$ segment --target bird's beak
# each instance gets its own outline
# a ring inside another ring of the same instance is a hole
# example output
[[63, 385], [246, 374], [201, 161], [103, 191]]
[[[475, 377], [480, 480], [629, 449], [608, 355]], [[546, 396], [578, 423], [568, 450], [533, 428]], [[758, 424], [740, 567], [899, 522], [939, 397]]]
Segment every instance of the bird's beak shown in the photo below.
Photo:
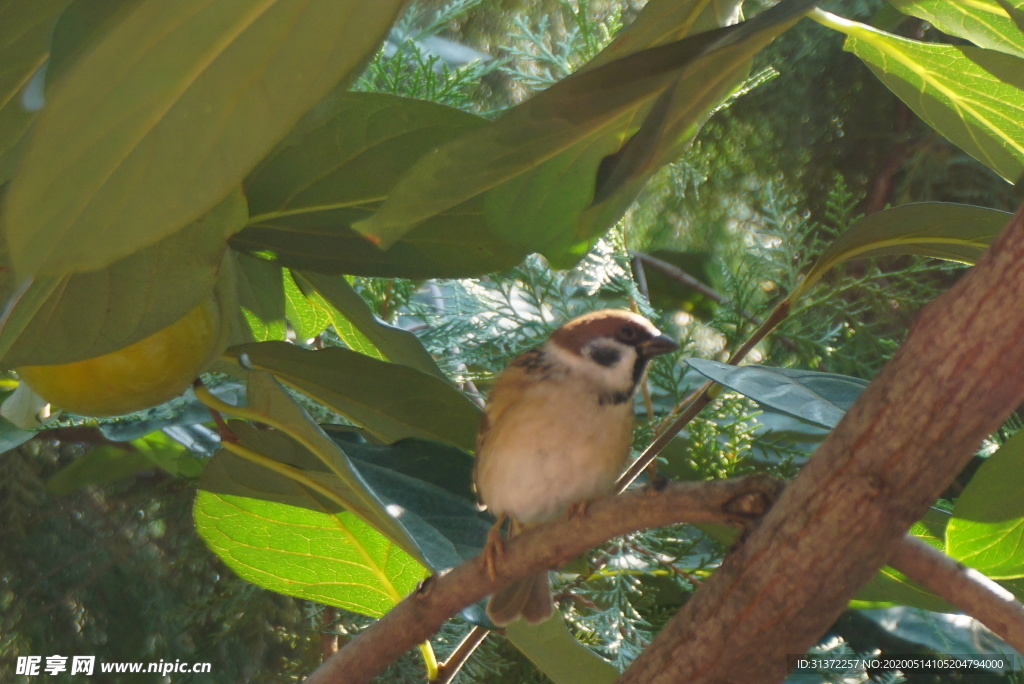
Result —
[[649, 358], [674, 351], [678, 348], [678, 344], [668, 336], [661, 334], [645, 342], [640, 345], [640, 351], [643, 356]]

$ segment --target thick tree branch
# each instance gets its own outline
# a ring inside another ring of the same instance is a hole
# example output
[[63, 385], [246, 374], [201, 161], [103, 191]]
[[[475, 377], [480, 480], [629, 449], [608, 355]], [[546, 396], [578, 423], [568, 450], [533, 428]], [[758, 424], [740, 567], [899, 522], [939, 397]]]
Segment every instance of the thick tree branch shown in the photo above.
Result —
[[1013, 594], [979, 572], [965, 566], [918, 539], [907, 536], [896, 549], [888, 564], [903, 573], [909, 578], [964, 612], [978, 620], [1019, 652], [1024, 652], [1024, 605], [1017, 601]]
[[778, 682], [786, 676], [788, 654], [802, 654], [828, 629], [853, 595], [889, 559], [911, 524], [927, 510], [983, 441], [1024, 398], [1024, 271], [1024, 209], [1020, 210], [973, 269], [949, 291], [926, 306], [911, 327], [907, 341], [866, 390], [758, 526], [733, 552], [621, 678], [625, 682]]
[[655, 528], [681, 522], [719, 523], [741, 525], [759, 519], [774, 501], [783, 485], [782, 481], [766, 476], [752, 476], [730, 480], [694, 483], [687, 482], [671, 483], [662, 492], [640, 489], [594, 502], [584, 515], [564, 518], [528, 530], [507, 543], [495, 580], [491, 580], [479, 558], [474, 558], [441, 575], [428, 578], [421, 587], [331, 657], [306, 680], [306, 684], [354, 683], [367, 681], [410, 648], [434, 635], [445, 621], [467, 606], [491, 594], [498, 588], [543, 569], [558, 567], [589, 549], [617, 536], [641, 529]]

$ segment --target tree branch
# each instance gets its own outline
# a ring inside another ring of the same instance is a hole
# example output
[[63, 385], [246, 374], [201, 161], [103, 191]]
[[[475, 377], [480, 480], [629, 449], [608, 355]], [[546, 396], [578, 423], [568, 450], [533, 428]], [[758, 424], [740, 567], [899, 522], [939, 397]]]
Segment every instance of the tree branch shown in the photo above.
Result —
[[984, 437], [993, 432], [1024, 397], [1024, 278], [1024, 211], [1023, 207], [973, 268], [948, 291], [925, 307], [912, 325], [907, 340], [828, 437], [754, 531], [728, 555], [720, 567], [627, 670], [620, 681], [645, 683], [780, 682], [787, 672], [787, 654], [804, 654], [837, 618], [855, 592], [888, 561], [911, 524], [921, 516], [968, 461]]
[[889, 561], [889, 565], [967, 614], [978, 620], [1019, 652], [1024, 652], [1024, 605], [1017, 601], [1012, 593], [979, 572], [967, 567], [918, 539], [907, 536], [896, 549]]
[[529, 529], [507, 543], [493, 581], [477, 556], [444, 573], [431, 577], [383, 617], [350, 641], [307, 679], [306, 684], [354, 683], [367, 681], [410, 648], [434, 635], [445, 621], [469, 605], [493, 593], [496, 589], [541, 570], [559, 566], [610, 539], [633, 531], [660, 527], [681, 522], [743, 525], [759, 519], [772, 504], [784, 483], [773, 477], [760, 475], [712, 482], [677, 482], [656, 493], [649, 489], [639, 489], [593, 502], [584, 515], [564, 518]]

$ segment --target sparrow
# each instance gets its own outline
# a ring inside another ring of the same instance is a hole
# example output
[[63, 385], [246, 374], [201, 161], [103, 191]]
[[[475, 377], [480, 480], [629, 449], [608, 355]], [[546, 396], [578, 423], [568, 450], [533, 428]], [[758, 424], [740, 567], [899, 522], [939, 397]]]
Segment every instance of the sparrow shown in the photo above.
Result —
[[[634, 420], [633, 399], [651, 358], [677, 349], [676, 343], [643, 317], [625, 310], [602, 310], [577, 317], [558, 328], [540, 346], [520, 354], [497, 376], [484, 411], [477, 440], [473, 477], [479, 502], [497, 517], [484, 546], [483, 560], [493, 579], [495, 558], [502, 552], [501, 525], [508, 518], [510, 538], [526, 527], [584, 510], [588, 502], [609, 493], [628, 459]], [[487, 613], [492, 622], [501, 627], [519, 618], [535, 624], [549, 618], [554, 608], [547, 570], [500, 589], [489, 599]]]

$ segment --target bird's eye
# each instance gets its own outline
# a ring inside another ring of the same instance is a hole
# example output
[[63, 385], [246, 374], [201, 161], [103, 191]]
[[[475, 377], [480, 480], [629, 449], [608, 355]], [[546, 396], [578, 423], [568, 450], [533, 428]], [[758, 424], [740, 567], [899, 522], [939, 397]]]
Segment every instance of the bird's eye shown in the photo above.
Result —
[[637, 340], [639, 334], [637, 328], [630, 324], [625, 324], [620, 328], [619, 335], [619, 339], [624, 342], [633, 342]]

